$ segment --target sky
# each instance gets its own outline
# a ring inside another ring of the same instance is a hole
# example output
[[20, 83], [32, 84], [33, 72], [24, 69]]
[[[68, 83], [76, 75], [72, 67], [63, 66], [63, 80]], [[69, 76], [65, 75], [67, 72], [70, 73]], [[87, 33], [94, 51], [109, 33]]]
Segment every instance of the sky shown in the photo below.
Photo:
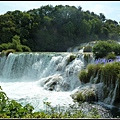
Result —
[[41, 7], [42, 6], [48, 5], [52, 5], [53, 7], [57, 5], [65, 5], [74, 6], [76, 7], [81, 6], [83, 11], [85, 11], [90, 10], [88, 11], [93, 12], [98, 15], [100, 14], [98, 13], [103, 13], [105, 15], [106, 19], [109, 19], [117, 21], [119, 24], [120, 20], [120, 1], [0, 1], [0, 15], [4, 14], [8, 11], [13, 11], [18, 10], [23, 11], [27, 11], [31, 9], [36, 9]]

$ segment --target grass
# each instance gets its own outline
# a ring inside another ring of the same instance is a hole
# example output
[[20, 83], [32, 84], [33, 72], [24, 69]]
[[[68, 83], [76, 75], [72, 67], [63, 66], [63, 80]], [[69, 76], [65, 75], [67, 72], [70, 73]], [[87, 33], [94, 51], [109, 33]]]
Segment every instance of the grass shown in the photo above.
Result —
[[67, 65], [75, 59], [77, 57], [75, 55], [71, 54], [67, 60]]

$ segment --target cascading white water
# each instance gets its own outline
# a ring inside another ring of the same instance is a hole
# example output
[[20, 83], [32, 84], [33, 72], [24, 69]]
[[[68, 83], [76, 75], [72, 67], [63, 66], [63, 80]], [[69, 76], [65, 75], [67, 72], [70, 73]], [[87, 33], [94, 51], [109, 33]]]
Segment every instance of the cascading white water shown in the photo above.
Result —
[[56, 106], [58, 105], [63, 106], [68, 106], [69, 104], [73, 104], [73, 100], [70, 96], [72, 90], [73, 90], [81, 84], [81, 83], [78, 77], [78, 72], [84, 67], [84, 63], [81, 58], [82, 54], [74, 54], [77, 57], [73, 60], [69, 62], [70, 56], [71, 55], [73, 55], [73, 53], [69, 53], [65, 52], [66, 53], [14, 53], [16, 54], [11, 53], [6, 57], [1, 57], [0, 60], [0, 69], [1, 67], [0, 76], [0, 85], [9, 98], [16, 100], [24, 105], [28, 103], [29, 103], [34, 106], [36, 112], [37, 111], [41, 109], [45, 109], [44, 106], [43, 102], [47, 101], [52, 103], [51, 104], [51, 105]]
[[[93, 85], [90, 83], [85, 85], [81, 83], [78, 77], [78, 75], [79, 71], [85, 67], [84, 54], [80, 52], [76, 52], [50, 53], [41, 53], [35, 52], [37, 53], [11, 53], [6, 57], [0, 57], [0, 85], [4, 91], [10, 99], [13, 99], [19, 102], [23, 105], [29, 103], [35, 108], [34, 111], [36, 111], [45, 110], [45, 106], [42, 102], [50, 102], [52, 106], [56, 107], [57, 106], [65, 106], [65, 108], [69, 107], [70, 104], [74, 104], [71, 94], [78, 90], [84, 90], [89, 91], [89, 89], [92, 90], [96, 90], [100, 92], [99, 96], [98, 94], [98, 99], [102, 99], [101, 98], [102, 95], [100, 91], [103, 86], [102, 83], [97, 84]], [[89, 62], [93, 63], [93, 58], [92, 56]], [[112, 100], [114, 101], [114, 95]], [[114, 93], [116, 90], [115, 88]]]

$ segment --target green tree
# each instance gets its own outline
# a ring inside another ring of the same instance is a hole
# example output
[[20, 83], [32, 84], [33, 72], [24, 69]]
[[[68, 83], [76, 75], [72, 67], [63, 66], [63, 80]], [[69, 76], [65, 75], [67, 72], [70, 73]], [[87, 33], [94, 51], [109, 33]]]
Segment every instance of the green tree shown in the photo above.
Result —
[[79, 6], [77, 9], [75, 6], [64, 5], [66, 6], [61, 5], [57, 5], [54, 7], [51, 5], [47, 5], [45, 6], [41, 6], [41, 7], [37, 9], [33, 9], [26, 11], [23, 12], [18, 10], [13, 11], [9, 11], [3, 15], [0, 15], [0, 44], [5, 43], [10, 43], [12, 42], [12, 38], [16, 35], [20, 37], [20, 43], [23, 45], [27, 46], [33, 51], [65, 51], [70, 47], [72, 47], [84, 42], [89, 42], [97, 39], [98, 40], [109, 40], [107, 39], [119, 40], [120, 38], [120, 26], [115, 20], [107, 19], [102, 12], [98, 15], [88, 10], [83, 12], [82, 7]]
[[100, 19], [103, 23], [106, 19], [103, 13], [100, 13], [99, 15], [100, 17]]

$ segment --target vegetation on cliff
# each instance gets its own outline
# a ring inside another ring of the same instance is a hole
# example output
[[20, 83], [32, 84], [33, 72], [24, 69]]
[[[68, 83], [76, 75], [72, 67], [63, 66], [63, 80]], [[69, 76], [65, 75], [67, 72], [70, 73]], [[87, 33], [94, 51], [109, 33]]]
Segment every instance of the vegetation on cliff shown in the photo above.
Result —
[[[112, 62], [114, 63], [98, 64], [88, 64], [87, 68], [80, 71], [79, 76], [79, 78], [83, 85], [84, 84], [90, 82], [90, 83], [95, 84], [99, 83], [103, 83], [103, 89], [101, 90], [102, 94], [103, 94], [101, 100], [99, 101], [104, 101], [109, 95], [110, 99], [111, 100], [106, 103], [113, 104], [119, 104], [120, 96], [120, 88], [119, 90], [120, 86], [120, 62]], [[82, 98], [77, 98], [78, 100]]]

